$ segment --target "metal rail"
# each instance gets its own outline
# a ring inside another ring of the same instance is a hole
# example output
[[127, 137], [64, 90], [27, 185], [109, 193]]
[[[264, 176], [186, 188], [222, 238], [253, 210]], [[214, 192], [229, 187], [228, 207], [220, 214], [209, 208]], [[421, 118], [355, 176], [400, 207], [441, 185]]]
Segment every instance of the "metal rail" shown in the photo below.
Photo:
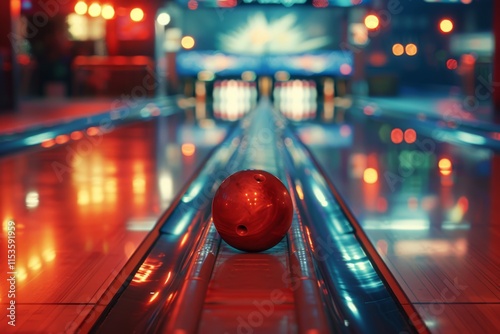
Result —
[[[258, 108], [241, 121], [237, 129], [220, 145], [162, 224], [159, 236], [147, 256], [106, 309], [93, 328], [94, 333], [120, 332], [199, 333], [228, 330], [267, 333], [324, 333], [381, 332], [388, 333], [415, 332], [415, 329], [356, 238], [355, 229], [329, 189], [329, 185], [298, 140], [287, 126], [282, 116], [272, 111], [269, 101], [263, 100]], [[288, 188], [293, 198], [295, 210], [292, 226], [286, 238], [271, 250], [256, 254], [241, 253], [221, 241], [212, 224], [210, 202], [221, 180], [240, 169], [264, 169], [279, 177]], [[254, 304], [261, 311], [259, 321], [250, 321]], [[244, 328], [240, 321], [248, 318]]]

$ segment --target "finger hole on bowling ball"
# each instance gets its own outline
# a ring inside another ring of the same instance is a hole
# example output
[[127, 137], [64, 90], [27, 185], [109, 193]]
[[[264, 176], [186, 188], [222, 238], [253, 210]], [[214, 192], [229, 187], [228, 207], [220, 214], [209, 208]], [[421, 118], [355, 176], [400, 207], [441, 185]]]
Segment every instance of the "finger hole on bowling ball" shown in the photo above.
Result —
[[238, 235], [243, 236], [247, 234], [248, 232], [247, 228], [245, 228], [247, 227], [243, 225], [239, 225], [236, 227], [236, 231]]
[[264, 175], [260, 174], [255, 174], [254, 177], [255, 180], [260, 183], [265, 181], [266, 179], [266, 177]]

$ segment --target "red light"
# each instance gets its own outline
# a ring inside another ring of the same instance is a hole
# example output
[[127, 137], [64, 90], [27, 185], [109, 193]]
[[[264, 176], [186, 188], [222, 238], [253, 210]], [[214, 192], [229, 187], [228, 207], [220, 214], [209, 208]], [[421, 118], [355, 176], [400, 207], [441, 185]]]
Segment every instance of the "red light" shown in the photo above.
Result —
[[319, 8], [323, 8], [328, 7], [329, 3], [329, 1], [327, 0], [313, 0], [312, 4], [313, 4], [314, 7]]
[[89, 127], [87, 130], [87, 134], [90, 136], [94, 136], [98, 134], [99, 134], [100, 130], [96, 127]]
[[446, 63], [447, 68], [450, 70], [455, 70], [458, 66], [458, 64], [456, 60], [454, 59], [448, 59]]
[[463, 54], [461, 58], [463, 64], [466, 65], [473, 65], [475, 62], [475, 57], [473, 55], [467, 54]]
[[417, 135], [415, 130], [411, 129], [407, 129], [404, 133], [404, 140], [409, 144], [413, 143], [416, 141]]
[[372, 106], [368, 105], [363, 108], [363, 110], [364, 114], [368, 116], [373, 115], [375, 111], [375, 108]]
[[391, 141], [395, 144], [399, 144], [403, 141], [404, 135], [402, 130], [398, 128], [396, 128], [391, 131]]
[[198, 2], [195, 0], [190, 0], [188, 3], [188, 8], [192, 10], [194, 10], [198, 8]]
[[80, 131], [75, 131], [73, 132], [72, 132], [70, 136], [72, 140], [78, 140], [82, 138], [83, 138], [83, 133]]
[[[219, 7], [226, 8], [235, 7], [237, 4], [237, 0], [218, 0], [217, 3]], [[189, 2], [188, 5], [188, 7], [191, 9], [189, 6]]]
[[60, 135], [56, 137], [55, 142], [58, 144], [63, 144], [69, 141], [69, 136], [67, 135]]
[[41, 146], [45, 148], [49, 148], [55, 145], [55, 141], [53, 139], [49, 139], [44, 141], [41, 143]]

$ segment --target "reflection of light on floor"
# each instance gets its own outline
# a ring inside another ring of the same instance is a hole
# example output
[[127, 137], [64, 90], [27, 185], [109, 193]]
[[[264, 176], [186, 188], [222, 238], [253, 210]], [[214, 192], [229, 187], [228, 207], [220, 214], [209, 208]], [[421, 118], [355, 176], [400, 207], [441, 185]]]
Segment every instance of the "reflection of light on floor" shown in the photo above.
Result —
[[304, 198], [304, 196], [302, 188], [300, 184], [297, 184], [296, 187], [296, 191], [299, 198], [299, 199], [303, 200]]
[[150, 297], [149, 303], [151, 303], [158, 297], [159, 293], [158, 291], [156, 292], [151, 292], [152, 294], [151, 299]]
[[144, 218], [130, 218], [126, 224], [128, 232], [129, 231], [150, 231], [155, 225], [157, 220], [156, 217], [146, 217]]
[[42, 258], [47, 262], [51, 262], [55, 259], [56, 255], [56, 253], [54, 249], [45, 249], [42, 254]]
[[18, 266], [16, 269], [16, 274], [17, 272], [16, 279], [21, 282], [25, 280], [27, 277], [27, 272], [25, 268], [21, 266]]
[[26, 207], [29, 208], [34, 208], [38, 207], [39, 203], [39, 194], [35, 191], [32, 191], [28, 192], [25, 199]]
[[174, 185], [173, 178], [172, 174], [168, 171], [164, 171], [166, 172], [162, 172], [159, 178], [159, 186], [160, 194], [162, 201], [167, 202], [173, 199], [174, 195]]
[[466, 239], [461, 238], [454, 241], [443, 239], [438, 239], [430, 240], [432, 239], [410, 240], [400, 240], [395, 242], [394, 246], [395, 254], [401, 256], [417, 256], [421, 255], [440, 256], [462, 256], [467, 253], [468, 243]]
[[90, 202], [90, 196], [89, 192], [85, 189], [82, 188], [78, 190], [77, 197], [77, 204], [80, 206], [85, 206], [89, 204]]
[[384, 220], [368, 219], [363, 220], [363, 228], [367, 230], [425, 230], [429, 229], [430, 223], [428, 219], [400, 219]]
[[40, 258], [37, 256], [33, 256], [29, 259], [28, 266], [31, 270], [35, 271], [39, 270], [42, 266]]
[[146, 191], [146, 181], [144, 175], [138, 175], [134, 177], [133, 182], [133, 191], [135, 195], [144, 194]]

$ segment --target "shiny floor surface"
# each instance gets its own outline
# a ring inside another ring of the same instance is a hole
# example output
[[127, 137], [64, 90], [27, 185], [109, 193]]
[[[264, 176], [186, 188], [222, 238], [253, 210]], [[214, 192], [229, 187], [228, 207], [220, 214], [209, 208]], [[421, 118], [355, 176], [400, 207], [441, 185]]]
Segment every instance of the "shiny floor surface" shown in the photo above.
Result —
[[321, 130], [344, 140], [330, 141], [310, 138], [309, 125], [299, 125], [303, 139], [311, 143], [310, 148], [348, 205], [408, 297], [433, 333], [497, 333], [500, 327], [498, 316], [500, 309], [500, 245], [498, 241], [500, 234], [500, 154], [481, 147], [459, 146], [431, 139], [407, 128], [353, 112], [342, 115], [342, 121], [338, 124], [339, 114], [332, 118], [329, 125], [323, 123]]
[[[2, 239], [0, 251], [7, 256], [9, 221], [14, 221], [16, 248], [15, 264], [17, 275], [15, 290], [16, 314], [16, 331], [25, 332], [59, 333], [76, 328], [103, 293], [147, 234], [217, 141], [223, 138], [226, 128], [221, 128], [213, 138], [195, 146], [196, 136], [185, 115], [175, 115], [167, 118], [159, 117], [152, 120], [120, 127], [105, 135], [85, 136], [79, 140], [47, 149], [18, 154], [0, 159], [0, 213], [2, 221]], [[11, 299], [7, 297], [8, 285], [4, 276], [0, 283], [0, 302], [2, 306], [2, 319], [6, 319], [5, 310]], [[5, 333], [11, 330], [6, 321], [1, 321], [0, 332]], [[5, 277], [7, 258], [3, 258], [1, 267]]]
[[72, 100], [60, 98], [61, 99], [41, 99], [21, 102], [18, 111], [14, 113], [0, 114], [0, 134], [18, 132], [35, 127], [49, 126], [72, 120], [82, 117], [86, 117], [111, 110], [117, 106], [117, 100], [109, 99], [88, 99]]
[[[211, 121], [194, 121], [189, 115], [136, 123], [119, 128], [103, 137], [99, 144], [81, 145], [82, 141], [0, 159], [0, 217], [3, 223], [1, 253], [7, 255], [7, 234], [10, 218], [15, 220], [17, 246], [16, 271], [17, 332], [38, 332], [53, 333], [72, 332], [89, 312], [179, 190], [187, 181], [212, 146], [220, 139], [226, 128], [219, 128]], [[497, 333], [500, 326], [500, 245], [497, 241], [500, 236], [500, 159], [499, 154], [479, 147], [459, 146], [436, 141], [399, 128], [396, 124], [385, 123], [337, 109], [327, 114], [320, 108], [317, 121], [296, 123], [297, 130], [349, 206], [404, 291], [431, 331], [437, 333]], [[208, 328], [211, 322], [226, 319], [227, 314], [217, 313], [216, 302], [218, 295], [209, 293], [215, 288], [230, 291], [221, 266], [220, 287], [211, 287], [206, 300], [214, 306], [202, 315], [203, 328]], [[7, 280], [0, 280], [0, 304], [7, 306]], [[5, 321], [1, 321], [0, 332], [12, 332]], [[199, 138], [204, 134], [211, 133], [210, 141]], [[283, 318], [293, 316], [284, 308]]]

